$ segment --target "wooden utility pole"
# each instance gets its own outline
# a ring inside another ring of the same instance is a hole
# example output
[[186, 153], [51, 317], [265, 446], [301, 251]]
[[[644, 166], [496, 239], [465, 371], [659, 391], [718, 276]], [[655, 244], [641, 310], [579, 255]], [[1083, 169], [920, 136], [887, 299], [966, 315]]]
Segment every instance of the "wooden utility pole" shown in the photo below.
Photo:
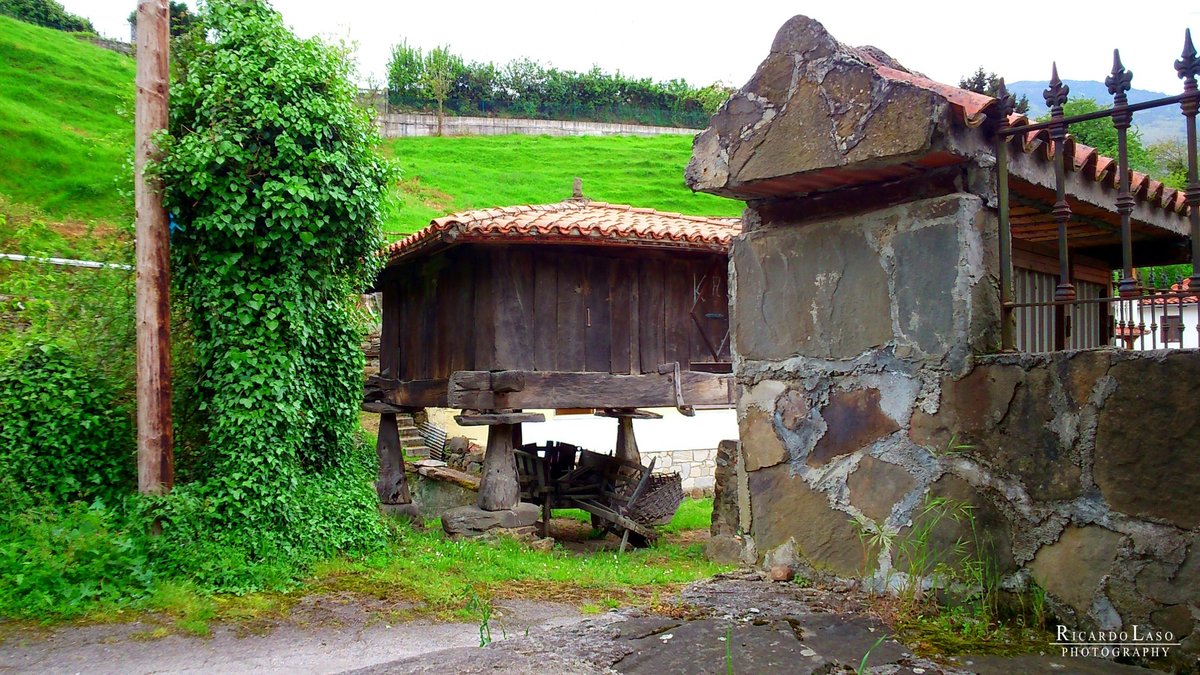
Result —
[[146, 494], [163, 494], [173, 486], [173, 437], [171, 411], [172, 394], [170, 374], [168, 217], [163, 206], [160, 181], [145, 174], [147, 162], [158, 158], [159, 150], [153, 142], [154, 135], [167, 127], [169, 79], [169, 0], [139, 0], [137, 5], [135, 151], [137, 379], [138, 475], [139, 492]]

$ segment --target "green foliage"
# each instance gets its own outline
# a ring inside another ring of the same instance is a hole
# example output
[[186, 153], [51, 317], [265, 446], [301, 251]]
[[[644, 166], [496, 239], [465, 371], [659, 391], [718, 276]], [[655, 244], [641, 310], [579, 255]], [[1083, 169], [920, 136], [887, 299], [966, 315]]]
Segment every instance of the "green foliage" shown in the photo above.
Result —
[[[75, 502], [66, 506], [42, 504], [34, 506], [31, 497], [21, 510], [0, 508], [0, 526], [4, 533], [0, 538], [0, 616], [45, 619], [52, 617], [66, 618], [94, 611], [100, 606], [115, 607], [132, 605], [149, 593], [154, 577], [148, 554], [145, 522], [121, 517], [118, 512], [99, 503]], [[16, 488], [7, 478], [0, 478], [0, 494]]]
[[583, 179], [583, 191], [590, 199], [695, 215], [740, 217], [745, 205], [739, 201], [690, 191], [684, 183], [682, 174], [691, 154], [692, 139], [687, 136], [661, 136], [559, 137], [514, 135], [467, 137], [412, 137], [387, 140], [385, 148], [396, 156], [406, 178], [398, 184], [402, 203], [388, 214], [385, 227], [389, 232], [411, 233], [427, 225], [431, 219], [454, 211], [503, 205], [554, 203], [570, 197], [574, 176]]
[[98, 498], [113, 503], [130, 491], [134, 480], [134, 437], [128, 409], [118, 401], [114, 388], [61, 349], [52, 345], [31, 347], [0, 365], [0, 475], [9, 476], [23, 491], [43, 493], [57, 503]]
[[[1069, 131], [1076, 141], [1094, 148], [1101, 154], [1114, 158], [1118, 157], [1118, 143], [1117, 132], [1110, 117], [1104, 117], [1070, 124]], [[1154, 159], [1142, 143], [1140, 135], [1136, 129], [1130, 128], [1127, 133], [1127, 149], [1129, 165], [1133, 170], [1150, 174], [1158, 174]], [[1096, 101], [1086, 98], [1072, 98], [1063, 107], [1064, 115], [1068, 117], [1095, 112], [1102, 109]], [[1044, 116], [1038, 121], [1049, 121], [1049, 116]]]
[[[959, 80], [959, 88], [993, 97], [997, 95], [1002, 78], [995, 73], [985, 71], [982, 65], [972, 74]], [[1021, 95], [1019, 99], [1015, 101], [1015, 112], [1024, 114], [1029, 112], [1029, 103], [1027, 95]]]
[[195, 482], [179, 488], [159, 505], [164, 535], [157, 551], [203, 586], [228, 589], [277, 584], [314, 559], [338, 551], [367, 550], [383, 543], [369, 463], [357, 434], [363, 360], [360, 343], [363, 326], [351, 297], [373, 279], [380, 235], [379, 211], [392, 170], [375, 152], [375, 130], [366, 113], [357, 107], [346, 54], [315, 39], [298, 40], [264, 1], [213, 0], [201, 15], [202, 27], [179, 50], [165, 158], [160, 166], [167, 203], [179, 225], [172, 242], [173, 264], [194, 344], [199, 423], [204, 440]]
[[0, 14], [14, 17], [19, 20], [36, 25], [67, 32], [85, 32], [94, 33], [95, 29], [88, 19], [68, 13], [61, 3], [51, 0], [0, 0]]
[[582, 73], [543, 65], [526, 58], [514, 60], [502, 66], [493, 63], [465, 62], [445, 46], [436, 48], [426, 55], [403, 40], [395, 46], [387, 68], [390, 102], [403, 109], [428, 110], [435, 104], [439, 111], [443, 108], [460, 115], [482, 114], [518, 117], [611, 121], [701, 127], [733, 91], [719, 83], [697, 89], [681, 79], [658, 83], [648, 78], [634, 79], [619, 73], [606, 73], [596, 66]]
[[0, 167], [0, 194], [55, 218], [100, 219], [112, 222], [132, 221], [132, 173], [129, 162], [132, 155], [133, 133], [132, 120], [135, 60], [55, 31], [0, 16]]
[[[191, 12], [186, 3], [172, 0], [169, 3], [170, 29], [170, 37], [180, 37], [186, 34], [198, 21], [197, 15]], [[136, 31], [137, 11], [133, 10], [127, 18], [132, 33]]]

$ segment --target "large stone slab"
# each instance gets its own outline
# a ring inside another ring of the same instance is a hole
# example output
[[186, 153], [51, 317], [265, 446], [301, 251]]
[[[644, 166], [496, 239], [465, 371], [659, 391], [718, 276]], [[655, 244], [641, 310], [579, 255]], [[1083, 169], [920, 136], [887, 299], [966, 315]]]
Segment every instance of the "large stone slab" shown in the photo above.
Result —
[[892, 338], [891, 314], [886, 275], [874, 250], [855, 221], [847, 219], [795, 228], [776, 228], [752, 232], [734, 243], [731, 254], [737, 277], [733, 314], [736, 347], [742, 358], [752, 360], [777, 360], [796, 355], [826, 358], [851, 358], [871, 348], [882, 346]]
[[480, 536], [496, 528], [513, 529], [531, 526], [540, 518], [541, 510], [537, 505], [521, 502], [515, 508], [497, 511], [487, 511], [473, 505], [468, 505], [450, 509], [444, 512], [441, 519], [443, 528], [449, 535]]
[[1200, 396], [1196, 393], [1200, 379], [1200, 353], [1182, 352], [1158, 359], [1143, 358], [1120, 361], [1108, 371], [1118, 384], [1104, 407], [1097, 429], [1093, 473], [1101, 491], [1113, 509], [1131, 515], [1156, 519], [1187, 530], [1200, 526]]
[[814, 467], [824, 465], [834, 458], [852, 453], [868, 446], [877, 440], [900, 429], [896, 421], [884, 413], [880, 405], [881, 392], [874, 388], [839, 390], [830, 395], [829, 402], [821, 410], [821, 415], [827, 425], [827, 429], [808, 457], [807, 464]]
[[761, 554], [794, 540], [797, 553], [816, 568], [830, 571], [841, 576], [854, 577], [862, 573], [864, 559], [857, 529], [849, 515], [830, 506], [825, 494], [814, 490], [800, 477], [790, 475], [789, 466], [782, 464], [748, 474], [751, 495], [752, 525], [755, 544]]
[[774, 429], [773, 415], [756, 407], [751, 407], [739, 422], [740, 445], [746, 471], [752, 471], [782, 463], [788, 459], [788, 451]]
[[1071, 526], [1066, 529], [1057, 541], [1039, 549], [1029, 567], [1037, 583], [1049, 593], [1071, 607], [1082, 617], [1088, 614], [1103, 577], [1110, 573], [1118, 552], [1117, 547], [1121, 539], [1120, 534], [1098, 526], [1091, 525], [1082, 527]]
[[[932, 204], [944, 208], [943, 217], [950, 217], [951, 221], [898, 233], [892, 241], [895, 258], [895, 297], [899, 327], [908, 342], [928, 355], [940, 355], [966, 341], [965, 327], [957, 326], [955, 318], [956, 300], [954, 293], [961, 247], [955, 217], [958, 200]], [[938, 218], [937, 212], [925, 214], [927, 220]]]
[[907, 470], [895, 464], [867, 456], [862, 458], [857, 468], [847, 478], [851, 504], [857, 507], [863, 514], [877, 523], [883, 523], [892, 512], [893, 507], [912, 491], [916, 486], [916, 480]]

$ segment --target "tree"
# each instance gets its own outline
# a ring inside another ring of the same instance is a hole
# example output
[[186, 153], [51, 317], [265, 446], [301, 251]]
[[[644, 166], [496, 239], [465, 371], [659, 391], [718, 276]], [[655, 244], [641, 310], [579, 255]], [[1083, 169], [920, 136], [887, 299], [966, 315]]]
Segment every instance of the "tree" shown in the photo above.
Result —
[[451, 53], [448, 46], [439, 46], [431, 50], [424, 58], [421, 84], [428, 96], [437, 102], [437, 136], [443, 136], [444, 104], [457, 79], [459, 72], [463, 70], [463, 63], [461, 58]]
[[1186, 143], [1178, 138], [1161, 140], [1151, 145], [1147, 150], [1156, 165], [1155, 175], [1161, 178], [1162, 182], [1168, 186], [1177, 189], [1182, 189], [1186, 187], [1187, 158]]
[[[357, 91], [346, 50], [294, 36], [266, 0], [208, 0], [198, 28], [179, 44], [171, 93], [171, 118], [160, 169], [166, 205], [177, 224], [172, 240], [173, 271], [196, 354], [193, 395], [201, 401], [199, 419], [204, 440], [199, 481], [178, 487], [165, 501], [179, 510], [164, 514], [163, 536], [181, 555], [203, 556], [207, 540], [244, 548], [246, 559], [293, 568], [316, 556], [377, 546], [382, 542], [369, 450], [361, 442], [358, 417], [362, 399], [363, 323], [354, 301], [374, 281], [382, 239], [381, 208], [394, 171], [378, 152], [379, 137], [367, 110], [356, 104]], [[211, 584], [229, 584], [224, 568], [191, 558], [180, 565], [206, 570]]]
[[[172, 37], [179, 37], [185, 34], [197, 21], [198, 17], [190, 11], [186, 3], [172, 0], [169, 2], [170, 24], [170, 33]], [[137, 14], [135, 9], [129, 15], [127, 19], [130, 26], [132, 36], [136, 36], [136, 28]]]
[[424, 57], [420, 48], [412, 47], [406, 41], [402, 41], [393, 47], [392, 54], [387, 67], [388, 88], [391, 95], [403, 99], [415, 99], [421, 97], [424, 93], [422, 82], [424, 71]]
[[54, 29], [70, 32], [96, 32], [92, 24], [88, 19], [67, 12], [61, 3], [51, 0], [0, 0], [0, 15], [7, 15], [25, 22]]
[[[1001, 77], [992, 72], [986, 72], [981, 65], [973, 74], [960, 80], [959, 88], [994, 97], [998, 94]], [[1029, 107], [1028, 96], [1022, 95], [1015, 103], [1015, 112], [1022, 114], [1028, 113]]]
[[[1111, 118], [1103, 117], [1096, 119], [1069, 124], [1069, 133], [1077, 142], [1094, 148], [1102, 155], [1114, 158], [1118, 156], [1117, 130], [1113, 125]], [[1130, 128], [1127, 133], [1127, 154], [1130, 168], [1143, 173], [1152, 174], [1157, 173], [1155, 161], [1142, 143], [1140, 134], [1135, 128]], [[1103, 109], [1091, 98], [1072, 98], [1063, 107], [1063, 114], [1068, 117], [1091, 113]], [[1038, 122], [1049, 121], [1049, 114], [1038, 118]]]

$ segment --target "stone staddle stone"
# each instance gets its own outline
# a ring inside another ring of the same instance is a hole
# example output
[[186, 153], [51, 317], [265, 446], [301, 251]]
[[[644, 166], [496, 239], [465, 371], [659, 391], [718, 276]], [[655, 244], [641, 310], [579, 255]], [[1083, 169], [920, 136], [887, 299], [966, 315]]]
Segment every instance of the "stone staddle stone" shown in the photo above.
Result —
[[450, 535], [471, 537], [480, 536], [495, 528], [513, 529], [531, 526], [540, 518], [541, 510], [538, 505], [522, 502], [512, 509], [493, 511], [486, 511], [475, 505], [470, 505], [453, 508], [444, 512], [441, 519], [444, 531]]

